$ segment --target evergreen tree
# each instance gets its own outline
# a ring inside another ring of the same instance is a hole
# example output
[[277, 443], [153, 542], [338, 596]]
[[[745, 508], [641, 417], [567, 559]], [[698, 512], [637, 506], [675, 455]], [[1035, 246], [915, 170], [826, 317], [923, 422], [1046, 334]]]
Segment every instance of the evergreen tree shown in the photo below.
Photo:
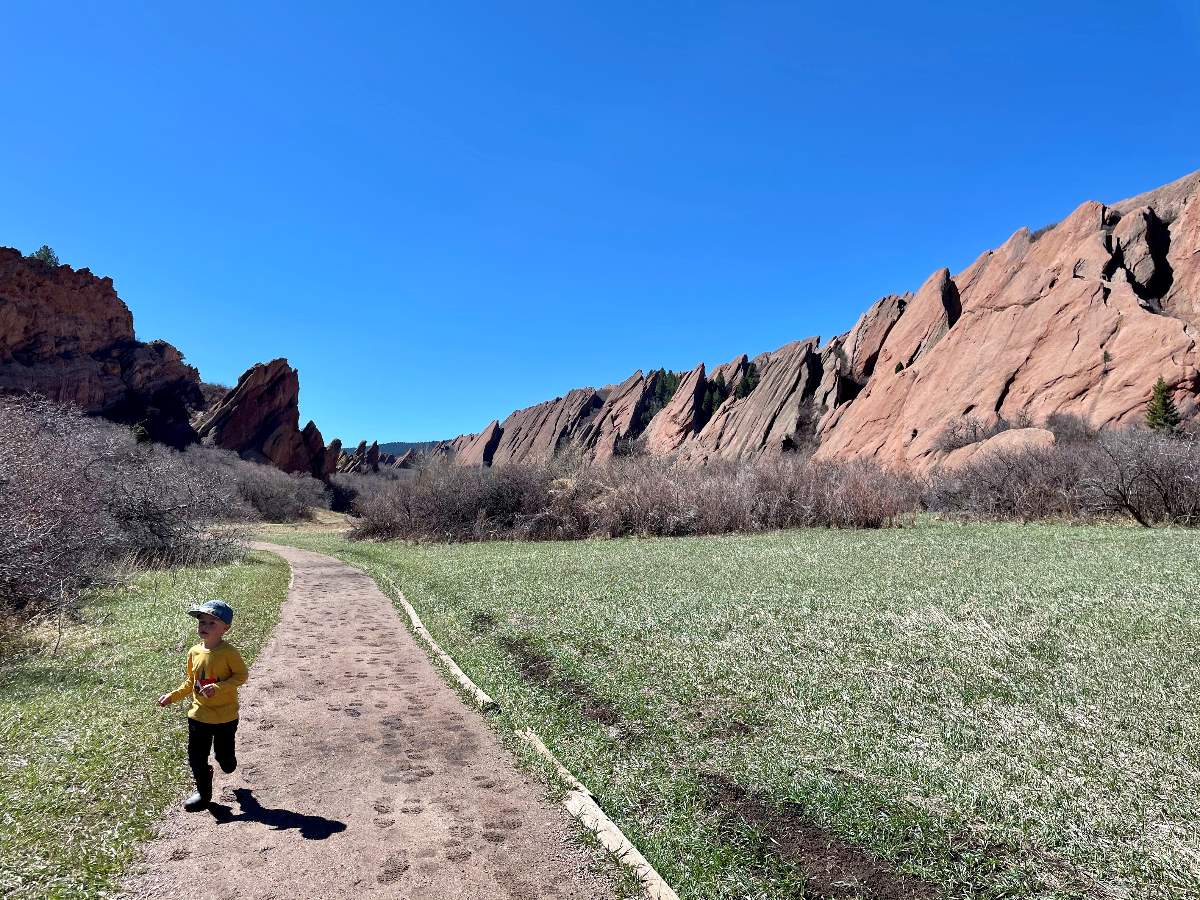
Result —
[[1155, 384], [1152, 391], [1152, 396], [1147, 408], [1146, 417], [1146, 423], [1151, 429], [1172, 432], [1177, 429], [1181, 421], [1180, 415], [1170, 395], [1168, 385], [1161, 376]]
[[759, 374], [756, 366], [751, 362], [743, 378], [739, 383], [734, 393], [737, 398], [743, 398], [749, 395], [749, 394], [759, 382]]
[[49, 265], [54, 266], [60, 265], [59, 259], [56, 253], [49, 245], [43, 244], [38, 250], [31, 254], [31, 258], [37, 259]]
[[895, 373], [899, 373], [903, 371], [904, 367], [903, 362], [897, 362], [894, 371]]

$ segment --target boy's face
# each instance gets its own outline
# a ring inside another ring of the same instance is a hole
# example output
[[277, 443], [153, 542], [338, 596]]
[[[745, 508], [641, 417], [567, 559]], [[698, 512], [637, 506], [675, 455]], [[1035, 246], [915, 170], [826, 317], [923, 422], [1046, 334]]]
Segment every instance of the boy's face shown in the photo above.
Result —
[[200, 638], [207, 643], [214, 643], [220, 640], [225, 633], [229, 629], [228, 625], [218, 618], [208, 613], [200, 613], [198, 617], [198, 633]]

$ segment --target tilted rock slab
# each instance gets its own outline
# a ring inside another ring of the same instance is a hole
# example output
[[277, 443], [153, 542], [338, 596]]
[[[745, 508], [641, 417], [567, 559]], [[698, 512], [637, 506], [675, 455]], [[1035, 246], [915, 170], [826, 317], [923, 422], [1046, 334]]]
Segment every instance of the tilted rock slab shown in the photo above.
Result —
[[302, 433], [299, 427], [299, 383], [297, 371], [283, 358], [253, 366], [240, 377], [236, 386], [213, 408], [198, 421], [196, 429], [203, 443], [237, 452], [244, 458], [273, 465], [288, 473], [308, 473], [322, 478], [327, 464], [327, 456], [319, 430], [311, 421]]
[[[815, 337], [754, 358], [760, 381], [745, 398], [733, 392], [752, 364], [742, 355], [707, 374], [702, 364], [683, 376], [678, 391], [638, 434], [651, 385], [638, 372], [620, 385], [598, 391], [583, 389], [515, 413], [489, 427], [486, 444], [496, 440], [494, 455], [471, 453], [470, 465], [538, 460], [570, 452], [585, 460], [609, 458], [622, 440], [637, 438], [648, 452], [694, 464], [783, 453], [819, 442], [818, 459], [869, 457], [887, 464], [925, 468], [947, 457], [938, 442], [947, 425], [960, 417], [1042, 423], [1053, 413], [1077, 414], [1095, 428], [1140, 422], [1154, 381], [1163, 376], [1184, 415], [1195, 413], [1200, 387], [1198, 344], [1200, 329], [1200, 171], [1166, 186], [1112, 205], [1086, 202], [1060, 223], [1035, 234], [1023, 228], [956, 276], [940, 268], [914, 293], [891, 294], [876, 301], [849, 331], [821, 346]], [[701, 418], [705, 391], [719, 373], [731, 393], [706, 423]], [[458, 454], [478, 436], [465, 435], [438, 448], [448, 455]], [[1044, 436], [1027, 433], [1021, 440], [1045, 441]]]

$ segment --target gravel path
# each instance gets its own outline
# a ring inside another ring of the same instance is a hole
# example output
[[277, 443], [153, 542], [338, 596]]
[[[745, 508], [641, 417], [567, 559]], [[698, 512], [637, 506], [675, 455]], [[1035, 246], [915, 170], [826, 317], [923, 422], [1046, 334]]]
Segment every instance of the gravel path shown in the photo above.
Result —
[[440, 676], [393, 606], [366, 574], [330, 557], [281, 546], [255, 545], [279, 554], [291, 564], [294, 580], [277, 627], [242, 688], [237, 771], [226, 777], [217, 769], [213, 809], [200, 814], [171, 809], [125, 888], [127, 897], [283, 898], [613, 898], [608, 877], [594, 874], [590, 854], [574, 841], [575, 826], [561, 807], [545, 801], [543, 788], [519, 772], [479, 713], [468, 707]]

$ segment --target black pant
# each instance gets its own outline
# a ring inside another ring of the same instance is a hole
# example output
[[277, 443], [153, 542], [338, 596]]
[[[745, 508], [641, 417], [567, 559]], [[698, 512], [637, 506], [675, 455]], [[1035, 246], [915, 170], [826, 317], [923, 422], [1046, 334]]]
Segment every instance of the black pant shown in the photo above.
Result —
[[239, 720], [220, 724], [209, 724], [188, 718], [188, 760], [197, 784], [202, 786], [208, 777], [208, 759], [211, 748], [214, 752], [216, 759], [224, 772], [230, 773], [235, 770], [237, 763], [235, 755], [235, 735]]

